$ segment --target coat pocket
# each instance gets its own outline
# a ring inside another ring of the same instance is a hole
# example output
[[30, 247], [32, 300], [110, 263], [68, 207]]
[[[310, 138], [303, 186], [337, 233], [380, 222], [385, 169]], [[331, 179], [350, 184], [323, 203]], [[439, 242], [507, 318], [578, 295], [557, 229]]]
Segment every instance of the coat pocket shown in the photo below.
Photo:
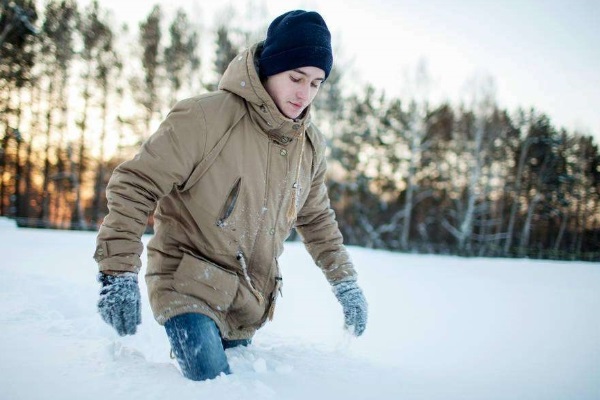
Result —
[[210, 306], [218, 311], [227, 311], [234, 299], [238, 289], [239, 281], [237, 274], [226, 270], [219, 266], [206, 260], [184, 253], [181, 261], [174, 275], [174, 288], [180, 293], [192, 296], [204, 301]]
[[222, 227], [226, 227], [226, 222], [233, 212], [239, 196], [241, 187], [241, 176], [235, 182], [229, 193], [223, 206], [221, 210], [219, 218], [216, 223], [217, 226]]

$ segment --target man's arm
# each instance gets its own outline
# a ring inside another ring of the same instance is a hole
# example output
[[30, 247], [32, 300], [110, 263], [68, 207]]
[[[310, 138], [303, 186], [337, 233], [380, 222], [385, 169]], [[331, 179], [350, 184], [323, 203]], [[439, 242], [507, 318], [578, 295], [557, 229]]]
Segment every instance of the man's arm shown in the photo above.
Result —
[[343, 239], [330, 203], [325, 182], [326, 162], [323, 158], [316, 173], [307, 202], [303, 206], [299, 215], [296, 227], [302, 237], [306, 247], [318, 266], [321, 268], [332, 287], [333, 292], [343, 309], [345, 329], [355, 336], [359, 336], [363, 334], [366, 328], [368, 313], [368, 307], [367, 302], [357, 282], [356, 272], [351, 261], [348, 253], [343, 243]]
[[141, 237], [146, 228], [148, 217], [155, 207], [158, 200], [167, 195], [177, 186], [183, 185], [196, 164], [203, 158], [206, 142], [206, 125], [202, 110], [193, 98], [179, 102], [174, 107], [155, 133], [144, 143], [134, 158], [119, 165], [113, 173], [107, 186], [108, 214], [101, 225], [97, 238], [97, 245], [94, 257], [99, 265], [99, 271], [109, 273], [138, 272], [141, 266], [140, 256], [143, 249]]
[[338, 226], [334, 212], [331, 208], [325, 178], [327, 166], [325, 157], [321, 158], [312, 182], [307, 200], [299, 212], [296, 227], [307, 249], [317, 265], [321, 268], [327, 279], [332, 284], [336, 282], [356, 279], [356, 273], [349, 255], [343, 243], [343, 238]]
[[97, 306], [100, 316], [122, 336], [135, 334], [141, 321], [141, 300], [137, 277], [141, 264], [140, 256], [143, 249], [141, 237], [146, 227], [149, 214], [154, 208], [158, 200], [171, 192], [175, 186], [183, 186], [194, 167], [202, 157], [205, 149], [206, 135], [206, 125], [200, 108], [190, 99], [177, 104], [157, 130], [143, 145], [134, 158], [118, 166], [113, 173], [107, 187], [107, 194], [109, 213], [104, 220], [97, 238], [97, 245], [94, 257], [99, 266], [98, 280], [102, 286]]

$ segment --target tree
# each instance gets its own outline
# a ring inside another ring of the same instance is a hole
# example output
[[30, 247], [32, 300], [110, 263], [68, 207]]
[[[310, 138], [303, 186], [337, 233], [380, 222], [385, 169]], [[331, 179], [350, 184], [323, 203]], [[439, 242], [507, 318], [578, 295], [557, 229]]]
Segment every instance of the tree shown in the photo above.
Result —
[[415, 229], [415, 234], [418, 234], [418, 242], [414, 243], [420, 251], [433, 252], [448, 251], [449, 242], [446, 230], [442, 228], [441, 223], [446, 217], [445, 212], [452, 207], [452, 199], [449, 194], [451, 190], [452, 182], [450, 155], [453, 151], [452, 145], [453, 131], [456, 124], [456, 115], [450, 104], [443, 104], [430, 111], [426, 117], [427, 141], [427, 146], [420, 154], [421, 159], [418, 172], [420, 189], [412, 211]]
[[562, 177], [561, 182], [574, 185], [566, 187], [569, 195], [569, 200], [565, 201], [574, 215], [574, 224], [576, 228], [576, 235], [571, 241], [572, 246], [569, 250], [577, 255], [590, 250], [594, 243], [600, 243], [592, 237], [593, 233], [598, 234], [598, 223], [600, 219], [600, 188], [599, 184], [600, 172], [598, 146], [594, 144], [591, 137], [578, 136], [571, 138], [570, 145], [571, 155], [567, 159], [571, 168], [570, 173]]
[[160, 71], [161, 61], [160, 57], [161, 51], [161, 42], [162, 32], [161, 28], [162, 14], [160, 6], [156, 5], [148, 16], [144, 22], [140, 23], [140, 44], [143, 50], [142, 65], [144, 72], [144, 77], [141, 95], [141, 101], [145, 111], [144, 123], [146, 135], [150, 132], [152, 120], [157, 112], [161, 109], [159, 92], [160, 84]]
[[509, 181], [511, 168], [507, 164], [512, 160], [518, 138], [519, 131], [514, 128], [512, 121], [506, 111], [494, 108], [487, 122], [488, 137], [486, 149], [483, 160], [482, 181], [482, 198], [486, 200], [486, 205], [483, 209], [478, 222], [479, 231], [476, 237], [479, 242], [479, 256], [492, 256], [501, 254], [501, 243], [506, 239], [505, 226], [506, 212], [505, 208], [506, 190]]
[[86, 144], [86, 135], [88, 128], [89, 111], [93, 94], [94, 75], [97, 70], [103, 80], [102, 74], [106, 74], [106, 67], [102, 62], [103, 56], [112, 50], [112, 33], [106, 22], [102, 18], [97, 0], [94, 0], [86, 10], [85, 14], [80, 22], [79, 31], [83, 39], [83, 48], [81, 54], [82, 61], [84, 65], [82, 97], [84, 102], [80, 122], [79, 120], [80, 133], [76, 171], [72, 177], [76, 197], [74, 203], [71, 221], [71, 229], [85, 229], [86, 225], [83, 213], [82, 198], [82, 186], [87, 163]]
[[374, 87], [365, 87], [363, 99], [353, 95], [347, 102], [348, 107], [345, 111], [342, 120], [346, 122], [340, 127], [340, 135], [333, 138], [332, 147], [332, 156], [344, 171], [344, 176], [339, 177], [339, 181], [333, 185], [338, 199], [334, 206], [345, 222], [341, 225], [342, 231], [349, 243], [364, 245], [374, 247], [386, 247], [382, 236], [389, 231], [379, 226], [384, 205], [380, 198], [381, 190], [385, 180], [381, 173], [384, 167], [383, 147], [378, 146], [381, 142], [381, 118], [379, 105], [384, 103], [383, 97], [377, 98]]
[[[234, 44], [231, 35], [229, 28], [224, 24], [220, 24], [217, 30], [216, 47], [215, 70], [217, 74], [217, 82], [219, 81], [232, 59], [241, 51], [240, 47]], [[212, 89], [216, 88], [216, 84], [208, 88]]]
[[558, 179], [556, 174], [555, 167], [557, 164], [557, 157], [556, 150], [559, 143], [556, 136], [556, 132], [551, 125], [548, 117], [544, 115], [534, 116], [528, 131], [527, 137], [530, 141], [530, 156], [526, 171], [529, 175], [528, 180], [527, 191], [529, 195], [529, 202], [525, 220], [523, 225], [519, 244], [521, 255], [525, 255], [524, 253], [530, 242], [531, 235], [533, 228], [534, 217], [540, 213], [538, 207], [542, 201], [546, 199]]
[[[34, 1], [3, 1], [0, 8], [0, 127], [5, 135], [0, 152], [0, 213], [5, 213], [7, 195], [16, 207], [16, 212], [19, 213], [21, 189], [21, 172], [20, 155], [22, 140], [20, 132], [23, 90], [32, 84], [33, 77], [32, 72], [35, 62], [35, 55], [34, 46], [36, 39], [33, 35], [37, 33], [37, 29], [33, 25], [38, 18]], [[9, 166], [9, 140], [12, 138], [16, 140], [14, 172], [11, 179], [5, 182], [5, 174]]]
[[99, 50], [97, 60], [97, 67], [94, 77], [95, 82], [101, 93], [100, 101], [101, 119], [100, 146], [98, 160], [98, 167], [95, 175], [94, 194], [90, 221], [92, 226], [95, 227], [99, 225], [102, 200], [104, 198], [105, 176], [105, 161], [106, 139], [109, 121], [109, 103], [112, 92], [116, 90], [116, 85], [118, 81], [119, 75], [122, 70], [122, 62], [119, 56], [114, 49], [114, 36], [111, 28], [107, 22], [100, 38]]
[[250, 0], [241, 11], [228, 6], [221, 10], [216, 18], [217, 32], [216, 30], [214, 72], [217, 74], [213, 84], [209, 83], [206, 89], [211, 90], [216, 89], [221, 78], [230, 63], [243, 49], [248, 47], [262, 38], [263, 32], [267, 30], [264, 25], [266, 11], [263, 5], [254, 3], [254, 1]]
[[0, 60], [6, 62], [5, 56], [6, 52], [13, 53], [18, 53], [19, 49], [23, 49], [27, 36], [37, 33], [37, 29], [34, 25], [37, 17], [35, 2], [30, 0], [20, 0], [12, 1], [4, 0], [0, 6]]
[[[63, 138], [66, 133], [68, 121], [68, 103], [69, 93], [67, 89], [70, 81], [70, 69], [74, 54], [74, 36], [79, 17], [77, 5], [74, 1], [68, 1], [50, 0], [46, 5], [44, 16], [45, 16], [41, 31], [42, 42], [40, 54], [42, 64], [44, 68], [40, 73], [39, 85], [43, 85], [42, 93], [46, 109], [45, 113], [40, 110], [40, 115], [45, 119], [39, 125], [45, 127], [45, 147], [43, 159], [42, 188], [42, 199], [37, 221], [39, 227], [48, 227], [50, 218], [50, 189], [52, 182], [57, 183], [54, 192], [56, 198], [62, 193], [65, 171], [58, 169], [54, 174], [51, 157], [51, 152], [55, 130], [57, 128], [60, 138], [56, 144], [57, 150], [63, 143]], [[56, 162], [56, 167], [66, 165], [60, 162]], [[57, 159], [60, 159], [60, 151], [56, 150]]]
[[406, 119], [406, 123], [405, 136], [408, 142], [409, 153], [408, 166], [405, 181], [406, 181], [405, 200], [402, 213], [404, 222], [402, 228], [400, 242], [400, 248], [404, 249], [408, 249], [413, 213], [413, 208], [415, 204], [415, 198], [419, 185], [417, 182], [418, 171], [420, 168], [423, 158], [423, 154], [431, 144], [427, 139], [427, 129], [426, 124], [427, 104], [419, 105], [414, 101], [410, 104]]
[[170, 38], [170, 45], [164, 49], [164, 61], [170, 86], [171, 103], [174, 103], [179, 97], [179, 90], [181, 89], [184, 79], [191, 79], [200, 66], [200, 59], [197, 53], [197, 49], [199, 41], [199, 37], [198, 33], [189, 22], [187, 15], [183, 9], [179, 9], [172, 23], [169, 28]]
[[326, 81], [322, 83], [318, 94], [315, 98], [313, 104], [313, 110], [315, 110], [317, 115], [328, 114], [333, 121], [337, 121], [343, 109], [343, 105], [344, 99], [342, 91], [343, 76], [344, 76], [342, 71], [346, 69], [334, 66], [331, 71]]
[[468, 161], [466, 168], [467, 176], [465, 183], [464, 193], [457, 202], [456, 212], [457, 220], [457, 226], [446, 225], [457, 240], [458, 251], [463, 254], [472, 254], [472, 241], [474, 237], [474, 233], [478, 219], [489, 206], [486, 200], [482, 195], [482, 177], [485, 159], [493, 139], [490, 134], [488, 121], [495, 108], [495, 88], [492, 78], [481, 79], [475, 78], [471, 84], [471, 109], [474, 111], [463, 114], [463, 123], [460, 130], [464, 136], [465, 147], [461, 152]]

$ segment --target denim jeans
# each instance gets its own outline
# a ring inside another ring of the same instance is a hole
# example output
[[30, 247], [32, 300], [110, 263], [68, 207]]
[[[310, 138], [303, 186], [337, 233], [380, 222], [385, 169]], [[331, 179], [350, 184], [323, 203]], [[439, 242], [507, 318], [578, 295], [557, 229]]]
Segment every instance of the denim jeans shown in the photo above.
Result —
[[241, 346], [246, 346], [250, 344], [250, 340], [226, 340], [221, 337], [220, 332], [214, 321], [203, 314], [188, 313], [173, 317], [166, 321], [165, 328], [174, 354], [185, 377], [192, 380], [199, 381], [214, 378], [223, 372], [227, 375], [231, 373], [224, 349]]

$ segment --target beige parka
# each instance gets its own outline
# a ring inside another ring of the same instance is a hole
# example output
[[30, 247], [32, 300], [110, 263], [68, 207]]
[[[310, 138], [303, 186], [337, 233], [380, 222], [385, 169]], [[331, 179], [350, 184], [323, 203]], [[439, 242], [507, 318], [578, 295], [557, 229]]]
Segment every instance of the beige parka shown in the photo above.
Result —
[[[115, 169], [107, 187], [108, 212], [99, 231], [95, 255], [100, 271], [138, 272], [141, 266], [140, 255], [143, 249], [141, 239], [149, 215], [155, 207], [155, 233], [147, 246], [148, 260], [146, 279], [151, 306], [156, 320], [161, 324], [173, 316], [189, 312], [204, 313], [216, 322], [224, 339], [249, 339], [272, 315], [277, 295], [281, 288], [282, 280], [277, 261], [292, 227], [296, 227], [307, 249], [330, 283], [354, 279], [356, 274], [346, 250], [330, 204], [325, 183], [326, 164], [324, 138], [310, 122], [310, 111], [302, 119], [292, 120], [282, 115], [261, 83], [255, 67], [254, 54], [259, 44], [243, 52], [229, 64], [217, 91], [178, 102], [154, 134], [144, 143], [136, 156]], [[195, 169], [225, 133], [231, 130], [226, 144], [205, 174], [197, 182], [193, 178]]]

